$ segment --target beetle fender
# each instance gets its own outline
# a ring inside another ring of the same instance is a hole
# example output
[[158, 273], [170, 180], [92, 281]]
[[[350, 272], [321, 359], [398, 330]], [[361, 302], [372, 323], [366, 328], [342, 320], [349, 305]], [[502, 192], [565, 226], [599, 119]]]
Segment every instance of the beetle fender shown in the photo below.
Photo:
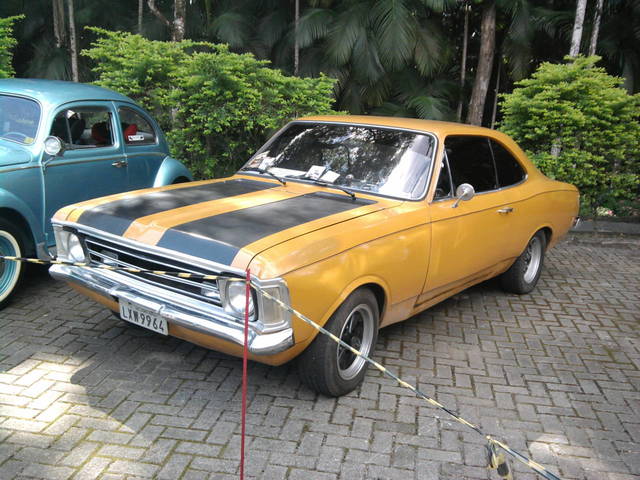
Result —
[[171, 157], [166, 157], [162, 162], [154, 180], [153, 187], [158, 187], [168, 185], [174, 183], [177, 179], [185, 178], [192, 182], [193, 177], [186, 167], [179, 161]]
[[7, 190], [0, 189], [0, 216], [4, 216], [7, 212], [9, 215], [21, 217], [27, 225], [30, 231], [24, 233], [32, 239], [34, 245], [44, 242], [44, 235], [40, 224], [36, 216], [25, 202]]

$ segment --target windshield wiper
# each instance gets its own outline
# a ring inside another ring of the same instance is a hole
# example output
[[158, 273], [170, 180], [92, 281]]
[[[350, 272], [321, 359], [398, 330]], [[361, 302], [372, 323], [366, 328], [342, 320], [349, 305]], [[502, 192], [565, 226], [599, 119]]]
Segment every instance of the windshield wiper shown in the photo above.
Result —
[[354, 192], [344, 187], [337, 185], [325, 182], [318, 180], [313, 180], [313, 183], [324, 187], [338, 189], [349, 195], [350, 195], [352, 200], [356, 200], [356, 196]]
[[266, 174], [279, 181], [281, 184], [286, 186], [286, 181], [281, 178], [273, 173], [268, 169], [264, 169], [257, 167], [246, 167], [239, 170], [242, 171], [254, 171], [262, 174]]

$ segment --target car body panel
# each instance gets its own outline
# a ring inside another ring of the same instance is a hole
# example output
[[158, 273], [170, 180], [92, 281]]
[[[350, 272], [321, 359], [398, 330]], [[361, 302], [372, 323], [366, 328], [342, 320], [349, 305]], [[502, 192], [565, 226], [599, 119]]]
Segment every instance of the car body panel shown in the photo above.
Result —
[[[109, 232], [110, 236], [197, 262], [202, 266], [226, 267], [237, 275], [248, 269], [257, 280], [283, 280], [287, 285], [292, 307], [323, 326], [347, 297], [361, 286], [371, 286], [380, 303], [381, 327], [400, 321], [474, 284], [506, 271], [538, 230], [544, 229], [551, 247], [568, 231], [578, 211], [578, 194], [575, 187], [545, 178], [511, 139], [498, 132], [473, 126], [411, 119], [352, 116], [305, 117], [297, 122], [368, 125], [432, 133], [438, 141], [425, 198], [408, 201], [358, 190], [355, 200], [336, 189], [303, 182], [287, 181], [285, 186], [268, 176], [246, 172], [227, 178], [115, 195], [67, 207], [56, 213], [56, 222], [72, 228]], [[434, 200], [436, 181], [441, 171], [445, 137], [452, 134], [488, 137], [501, 143], [519, 162], [526, 175], [520, 183], [492, 191], [482, 192], [453, 208], [455, 198]], [[294, 358], [313, 340], [317, 331], [302, 321], [292, 317], [294, 344], [281, 353], [251, 356], [262, 363], [279, 364]], [[175, 336], [238, 356], [240, 346], [180, 327]], [[87, 221], [95, 212], [104, 212], [106, 224]], [[113, 299], [103, 298], [102, 302], [114, 309]], [[136, 208], [118, 210], [119, 202]], [[309, 198], [322, 203], [326, 206], [316, 206]], [[165, 240], [176, 235], [174, 242]], [[224, 255], [210, 252], [225, 251]]]
[[[1, 79], [0, 84], [0, 94], [32, 100], [40, 106], [40, 117], [36, 135], [27, 145], [4, 138], [0, 139], [0, 209], [11, 209], [28, 223], [29, 231], [24, 233], [33, 239], [36, 254], [43, 259], [48, 258], [47, 247], [54, 247], [54, 240], [50, 218], [62, 206], [82, 200], [143, 187], [166, 185], [176, 180], [191, 180], [191, 175], [181, 163], [170, 157], [166, 140], [156, 123], [128, 97], [97, 86], [70, 82], [29, 79]], [[44, 153], [44, 140], [50, 133], [55, 115], [68, 109], [87, 107], [100, 107], [111, 114], [111, 127], [114, 137], [112, 146], [97, 148], [76, 148], [68, 150], [61, 156], [53, 158]], [[139, 112], [147, 118], [159, 135], [155, 145], [140, 147], [126, 148], [117, 115], [117, 107], [123, 105]], [[145, 159], [136, 158], [143, 152]], [[118, 166], [114, 164], [125, 161]]]

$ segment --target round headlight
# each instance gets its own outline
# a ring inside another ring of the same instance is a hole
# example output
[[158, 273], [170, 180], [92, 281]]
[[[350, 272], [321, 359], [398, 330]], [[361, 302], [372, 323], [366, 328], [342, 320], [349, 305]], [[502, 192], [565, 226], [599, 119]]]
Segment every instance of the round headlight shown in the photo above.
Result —
[[71, 261], [76, 262], [85, 262], [86, 256], [80, 240], [77, 236], [73, 234], [69, 234], [67, 242], [67, 249], [68, 255]]
[[[226, 293], [226, 299], [228, 305], [234, 313], [242, 316], [245, 314], [246, 298], [246, 285], [244, 282], [236, 281], [231, 281], [227, 284]], [[254, 313], [254, 307], [253, 296], [249, 295], [249, 314], [251, 317]]]

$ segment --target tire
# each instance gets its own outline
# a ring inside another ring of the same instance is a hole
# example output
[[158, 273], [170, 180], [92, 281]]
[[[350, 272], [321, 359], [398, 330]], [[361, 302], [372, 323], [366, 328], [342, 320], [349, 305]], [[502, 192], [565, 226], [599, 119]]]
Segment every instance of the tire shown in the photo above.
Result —
[[538, 231], [530, 240], [522, 254], [516, 259], [514, 263], [506, 272], [501, 275], [500, 280], [502, 287], [505, 291], [517, 294], [526, 294], [531, 292], [535, 287], [539, 279], [543, 266], [546, 247], [546, 237], [543, 231]]
[[[11, 300], [11, 295], [19, 285], [25, 271], [25, 267], [22, 263], [6, 260], [0, 260], [0, 309], [4, 308]], [[12, 223], [4, 219], [0, 219], [0, 255], [5, 256], [15, 256], [20, 257], [24, 256], [24, 248], [25, 242], [21, 230]]]
[[[298, 372], [301, 379], [308, 387], [326, 396], [337, 397], [353, 391], [363, 382], [368, 363], [337, 343], [327, 336], [320, 333], [298, 359]], [[379, 308], [375, 297], [371, 291], [363, 288], [353, 292], [332, 315], [325, 327], [329, 331], [367, 356], [372, 356], [377, 339], [379, 322]]]

